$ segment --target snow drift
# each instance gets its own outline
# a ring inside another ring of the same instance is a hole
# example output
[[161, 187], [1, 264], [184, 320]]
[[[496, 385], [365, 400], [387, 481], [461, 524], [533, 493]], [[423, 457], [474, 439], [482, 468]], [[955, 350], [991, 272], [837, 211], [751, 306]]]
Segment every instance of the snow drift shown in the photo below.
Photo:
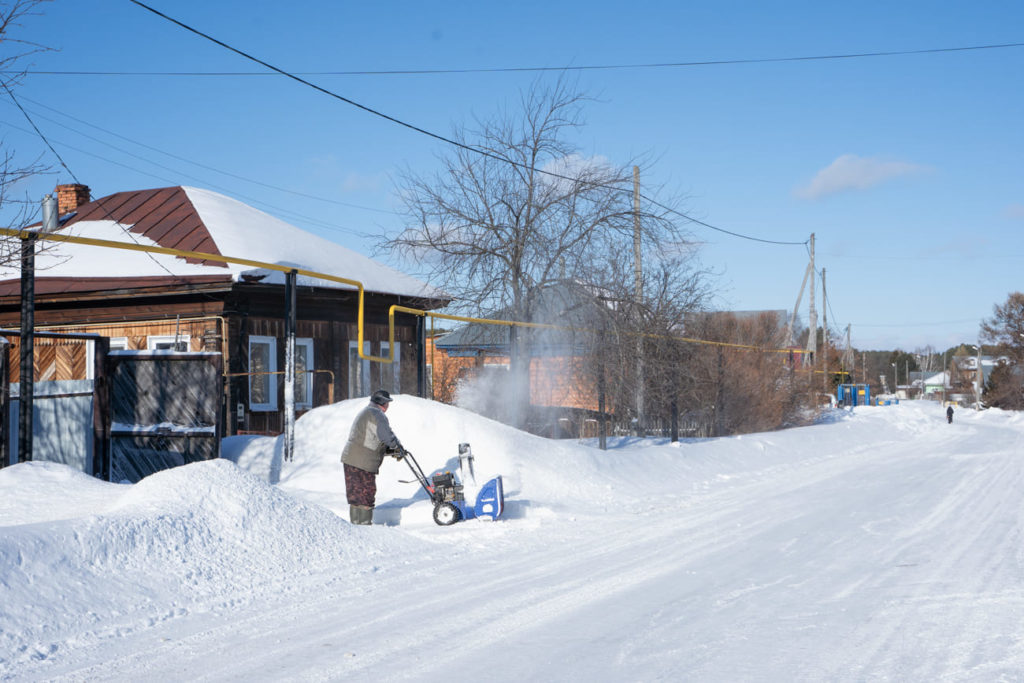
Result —
[[671, 445], [663, 440], [617, 439], [606, 453], [584, 444], [533, 437], [455, 408], [400, 395], [388, 414], [399, 437], [427, 469], [453, 469], [459, 441], [472, 443], [480, 480], [498, 473], [506, 477], [506, 516], [496, 522], [473, 520], [442, 529], [430, 520], [431, 505], [402, 464], [389, 460], [379, 478], [380, 526], [349, 526], [339, 454], [361, 399], [314, 410], [298, 421], [295, 460], [281, 463], [281, 439], [237, 437], [224, 441], [225, 458], [164, 471], [133, 485], [103, 483], [59, 465], [26, 462], [0, 471], [0, 678], [7, 680], [269, 679], [314, 680], [477, 678], [569, 680], [1015, 680], [1024, 675], [1024, 577], [1021, 556], [1024, 417], [1010, 413], [959, 411], [949, 426], [940, 407], [926, 403], [832, 413], [816, 427]]

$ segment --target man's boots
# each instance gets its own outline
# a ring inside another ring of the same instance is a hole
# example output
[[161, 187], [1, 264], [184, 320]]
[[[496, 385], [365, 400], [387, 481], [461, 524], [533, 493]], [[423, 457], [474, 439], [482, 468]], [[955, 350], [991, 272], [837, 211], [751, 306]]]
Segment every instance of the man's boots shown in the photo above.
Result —
[[372, 525], [373, 507], [362, 506], [358, 505], [350, 505], [350, 522], [355, 525]]

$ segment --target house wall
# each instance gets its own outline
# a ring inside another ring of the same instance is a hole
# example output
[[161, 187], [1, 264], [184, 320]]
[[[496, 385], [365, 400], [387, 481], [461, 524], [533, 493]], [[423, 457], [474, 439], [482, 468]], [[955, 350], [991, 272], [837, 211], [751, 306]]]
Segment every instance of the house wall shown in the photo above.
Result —
[[[213, 317], [199, 320], [174, 321], [170, 320], [144, 322], [107, 324], [103, 323], [53, 326], [49, 325], [36, 327], [47, 332], [74, 333], [92, 333], [115, 339], [124, 338], [127, 350], [147, 350], [149, 337], [176, 337], [188, 340], [188, 351], [221, 351], [219, 329], [221, 319]], [[36, 381], [84, 380], [88, 378], [88, 346], [87, 341], [37, 338], [33, 341], [35, 376]], [[20, 382], [20, 338], [10, 337], [8, 351], [11, 362], [11, 382]]]
[[[162, 292], [160, 296], [124, 296], [120, 291], [105, 298], [94, 293], [42, 301], [36, 310], [37, 329], [95, 333], [112, 338], [124, 337], [127, 349], [145, 349], [150, 336], [188, 336], [188, 349], [216, 351], [223, 353], [225, 376], [224, 394], [225, 426], [228, 434], [244, 431], [271, 434], [283, 432], [283, 374], [278, 377], [276, 410], [249, 410], [249, 377], [237, 374], [250, 372], [248, 354], [250, 335], [275, 338], [277, 370], [284, 370], [285, 320], [283, 286], [236, 283], [231, 289], [214, 292]], [[313, 407], [349, 398], [349, 342], [358, 338], [356, 293], [346, 291], [300, 288], [297, 298], [296, 338], [313, 339], [314, 371], [313, 386]], [[57, 344], [37, 337], [35, 344], [36, 377], [50, 379], [85, 379], [87, 348], [83, 342]], [[417, 391], [416, 316], [400, 315], [396, 317], [395, 341], [400, 344], [400, 391], [414, 395]], [[387, 309], [394, 303], [415, 306], [419, 303], [385, 295], [366, 294], [364, 339], [370, 343], [371, 355], [384, 355], [381, 342], [388, 342]], [[0, 308], [0, 326], [17, 329], [19, 322], [18, 301], [10, 298]], [[380, 387], [386, 374], [385, 363], [371, 362], [368, 385], [371, 390]], [[20, 350], [17, 338], [13, 338], [7, 350], [16, 383]], [[238, 403], [243, 409], [239, 420]]]
[[[233, 349], [230, 372], [236, 376], [229, 378], [231, 419], [237, 432], [274, 434], [281, 433], [284, 427], [283, 375], [279, 375], [276, 382], [278, 410], [250, 410], [249, 405], [250, 378], [243, 374], [252, 371], [247, 361], [250, 336], [274, 338], [276, 352], [275, 367], [281, 371], [285, 366], [285, 322], [282, 318], [247, 317], [234, 319], [229, 331], [229, 347]], [[325, 320], [301, 320], [296, 321], [296, 338], [313, 340], [313, 382], [313, 407], [349, 398], [350, 375], [353, 371], [349, 359], [349, 342], [358, 341], [358, 326], [354, 323]], [[418, 376], [416, 362], [415, 325], [395, 325], [395, 341], [399, 344], [400, 392], [416, 395]], [[369, 342], [371, 356], [386, 357], [383, 345], [388, 342], [389, 329], [387, 325], [369, 324], [364, 328], [364, 343]], [[390, 391], [392, 387], [385, 384], [384, 375], [391, 366], [381, 362], [370, 362], [366, 395], [383, 386]], [[243, 406], [242, 421], [238, 420], [238, 404]]]

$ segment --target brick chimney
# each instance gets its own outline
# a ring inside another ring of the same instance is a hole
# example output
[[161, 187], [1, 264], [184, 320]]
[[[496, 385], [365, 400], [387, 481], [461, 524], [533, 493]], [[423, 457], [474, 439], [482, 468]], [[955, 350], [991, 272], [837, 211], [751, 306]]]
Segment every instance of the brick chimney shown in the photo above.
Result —
[[81, 184], [65, 184], [56, 186], [56, 190], [58, 203], [58, 214], [62, 216], [74, 211], [80, 206], [91, 200], [89, 187]]

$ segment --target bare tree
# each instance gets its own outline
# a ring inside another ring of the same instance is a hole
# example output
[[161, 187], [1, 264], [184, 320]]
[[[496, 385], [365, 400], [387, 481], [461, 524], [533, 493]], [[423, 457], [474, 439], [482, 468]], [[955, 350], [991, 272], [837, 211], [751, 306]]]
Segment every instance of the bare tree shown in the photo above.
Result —
[[621, 251], [609, 253], [607, 262], [602, 269], [595, 268], [595, 278], [602, 283], [597, 319], [600, 334], [597, 341], [589, 350], [587, 365], [592, 384], [600, 382], [605, 389], [606, 406], [621, 431], [638, 419], [636, 397], [642, 389], [645, 426], [655, 429], [670, 422], [674, 408], [681, 409], [692, 388], [694, 345], [684, 339], [683, 321], [692, 314], [705, 308], [710, 295], [709, 281], [706, 274], [688, 254], [662, 255], [648, 252], [643, 279], [643, 297], [638, 302], [633, 289], [632, 252]]
[[981, 339], [995, 344], [997, 353], [1006, 357], [993, 371], [984, 390], [987, 404], [1008, 409], [1019, 410], [1024, 409], [1024, 293], [1012, 292], [1004, 303], [995, 305], [993, 309], [993, 316], [983, 321], [981, 325]]
[[[38, 15], [38, 6], [50, 0], [9, 0], [0, 3], [0, 47], [3, 51], [0, 61], [0, 96], [14, 98], [13, 92], [24, 77], [24, 69], [20, 66], [30, 55], [48, 49], [43, 46], [13, 37], [23, 20], [28, 17]], [[0, 209], [4, 226], [9, 228], [20, 229], [31, 223], [38, 215], [38, 203], [30, 200], [27, 196], [18, 197], [18, 185], [27, 179], [45, 171], [46, 167], [37, 159], [30, 162], [19, 162], [15, 153], [4, 140], [0, 140]], [[16, 262], [20, 257], [20, 245], [16, 239], [2, 239], [0, 243], [0, 265]]]
[[784, 323], [769, 311], [752, 317], [742, 318], [730, 313], [716, 313], [698, 316], [691, 320], [689, 329], [703, 340], [716, 341], [719, 345], [700, 345], [695, 354], [693, 392], [689, 399], [695, 407], [702, 410], [702, 418], [708, 421], [705, 431], [709, 436], [772, 430], [798, 423], [807, 408], [812, 388], [805, 377], [795, 371], [794, 364], [785, 354], [775, 352], [785, 341]]
[[993, 316], [983, 321], [981, 325], [981, 339], [997, 346], [999, 353], [1007, 355], [1016, 363], [1024, 362], [1024, 293], [1018, 292], [1010, 293], [1003, 304], [996, 304], [993, 308]]
[[[551, 85], [536, 83], [520, 97], [519, 108], [490, 120], [477, 120], [475, 129], [459, 128], [453, 136], [460, 145], [441, 158], [442, 170], [432, 175], [404, 174], [401, 185], [408, 221], [406, 229], [386, 240], [382, 247], [417, 261], [426, 271], [429, 279], [455, 297], [455, 306], [473, 314], [494, 315], [520, 321], [533, 321], [539, 292], [565, 279], [594, 283], [594, 264], [606, 262], [608, 254], [631, 251], [635, 214], [632, 202], [632, 164], [618, 166], [598, 158], [584, 158], [567, 138], [583, 125], [582, 110], [587, 98], [563, 78]], [[682, 238], [669, 210], [659, 207], [657, 212], [644, 212], [639, 223], [644, 244], [654, 251]], [[520, 385], [514, 394], [528, 398], [528, 343], [520, 330], [510, 327], [511, 377]]]

